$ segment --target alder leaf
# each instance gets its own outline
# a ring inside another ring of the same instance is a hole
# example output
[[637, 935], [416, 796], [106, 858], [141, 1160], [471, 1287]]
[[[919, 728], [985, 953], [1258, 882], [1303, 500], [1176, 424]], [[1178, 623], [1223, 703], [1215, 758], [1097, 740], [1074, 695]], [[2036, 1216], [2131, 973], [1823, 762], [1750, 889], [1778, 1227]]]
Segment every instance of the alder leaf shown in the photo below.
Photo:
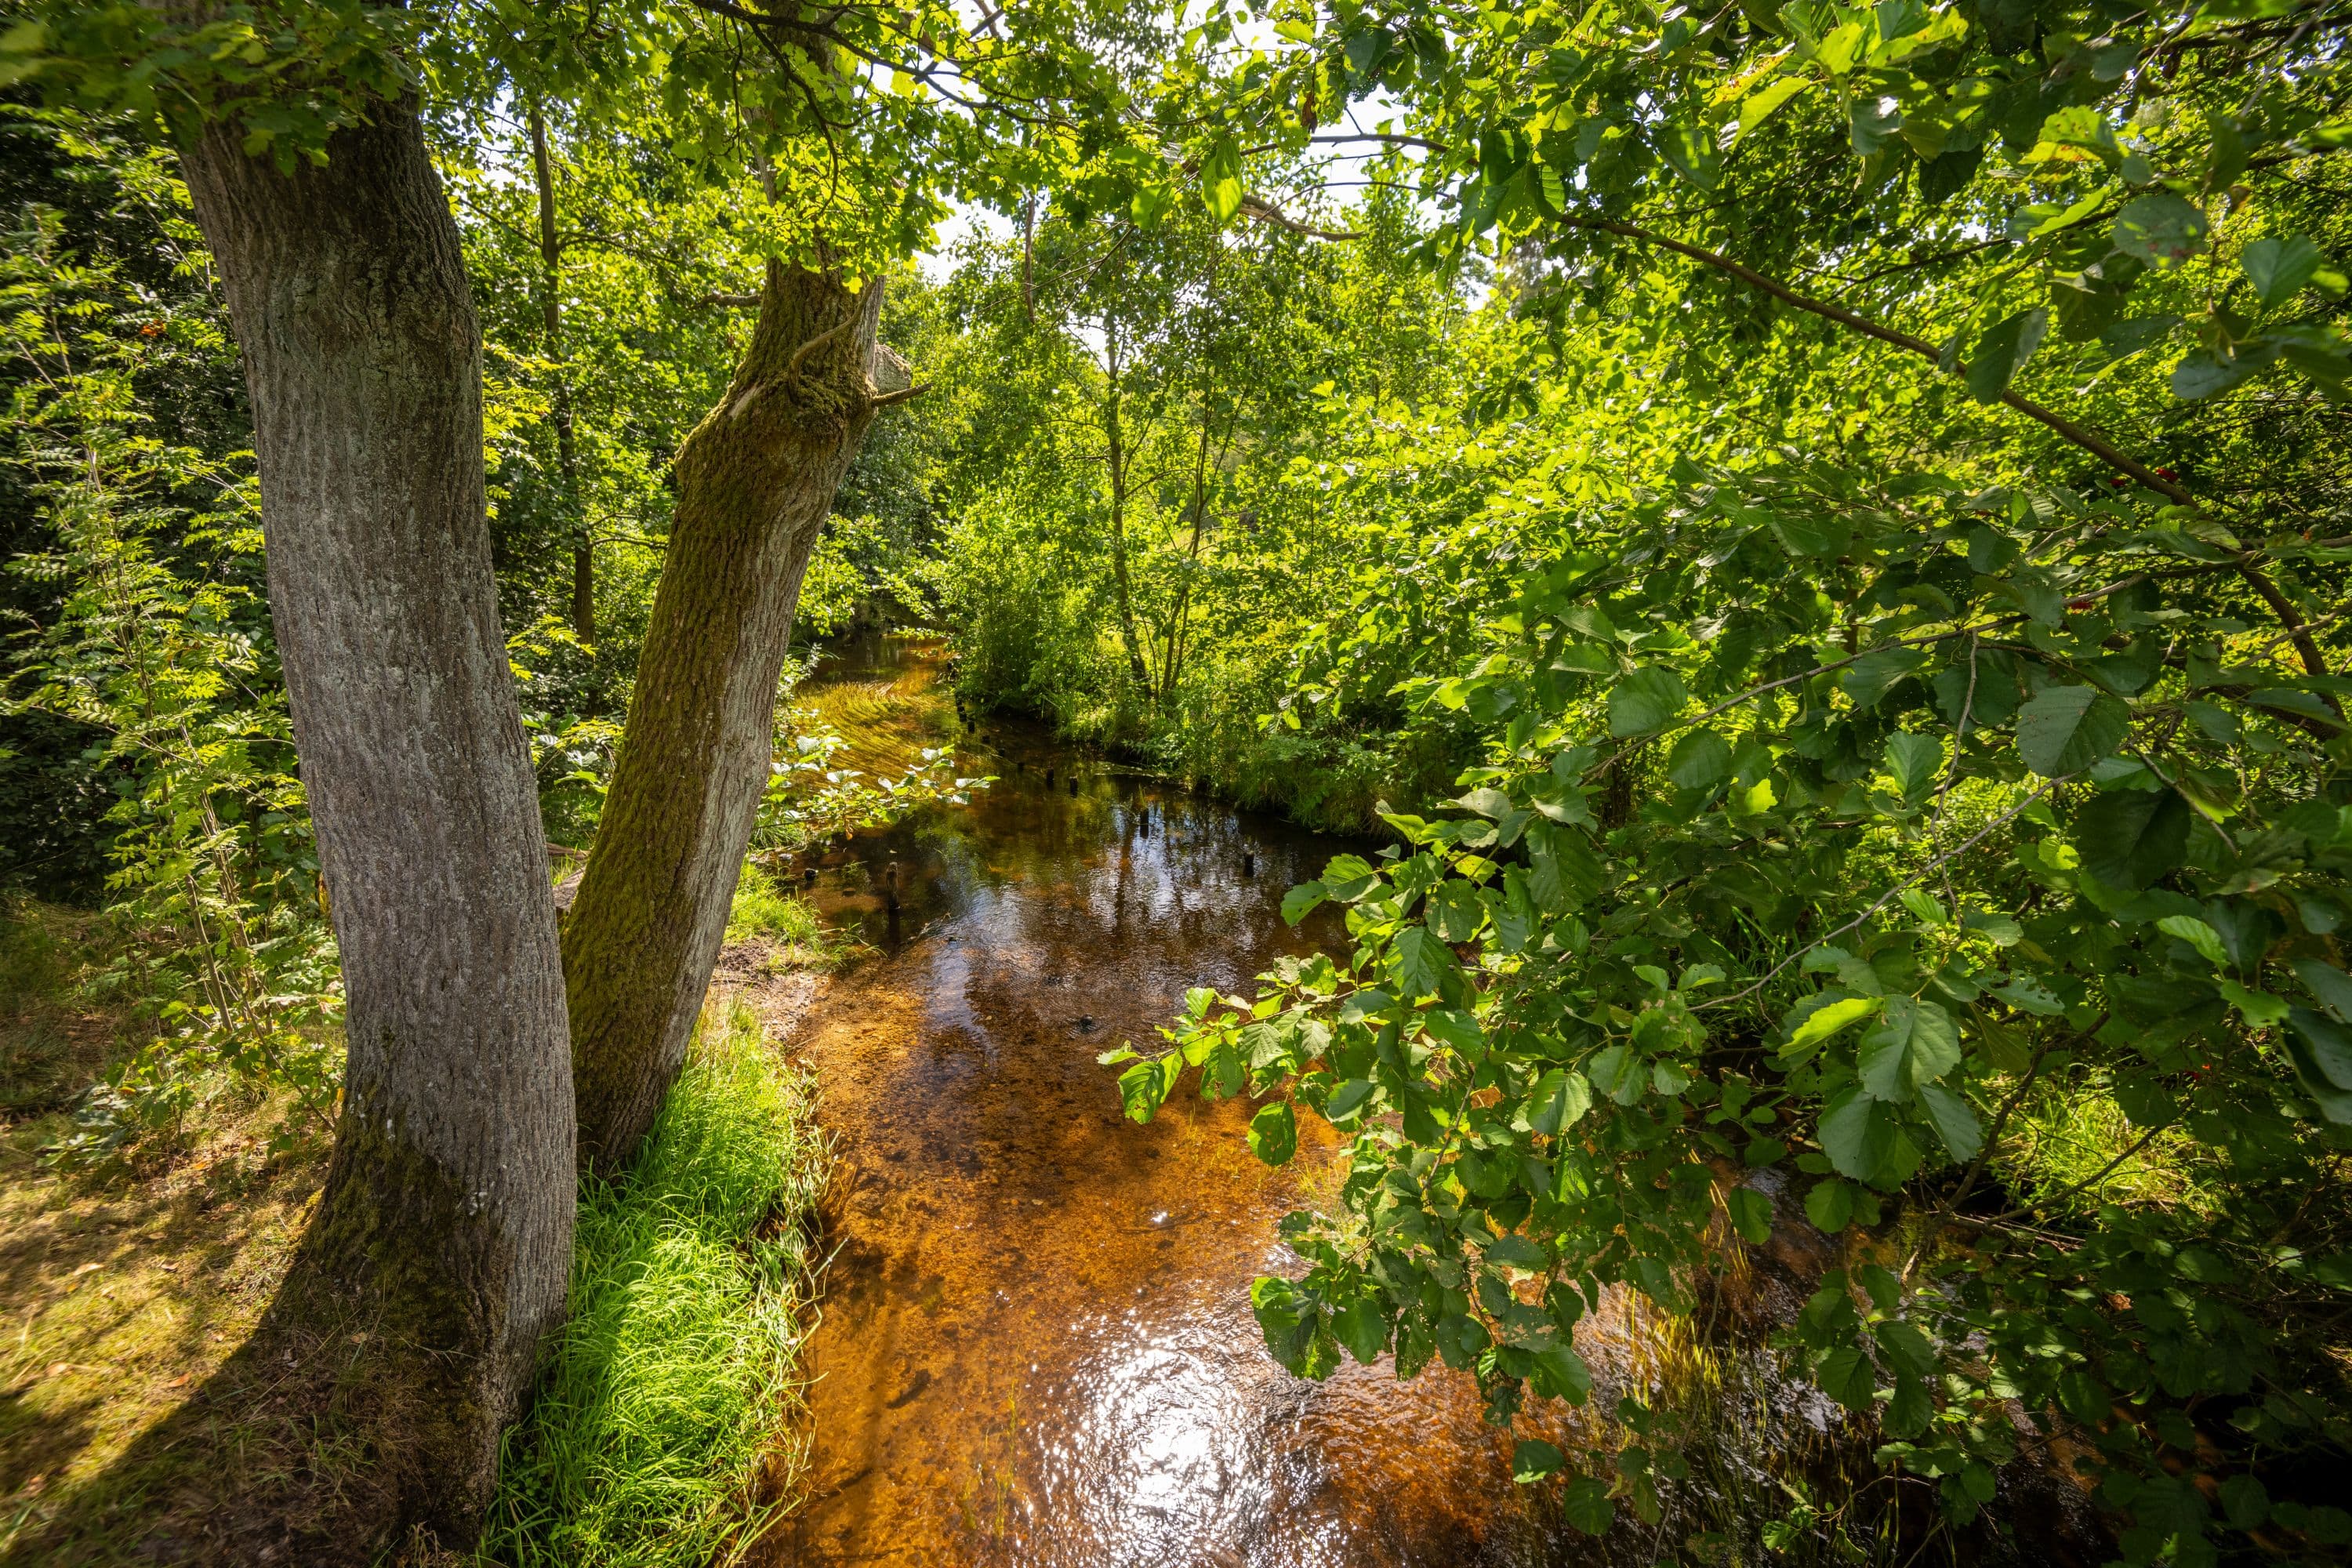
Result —
[[2048, 779], [2079, 773], [2116, 750], [2129, 733], [2129, 711], [2122, 702], [2091, 686], [2051, 687], [2019, 709], [2016, 744], [2019, 754], [2033, 772]]

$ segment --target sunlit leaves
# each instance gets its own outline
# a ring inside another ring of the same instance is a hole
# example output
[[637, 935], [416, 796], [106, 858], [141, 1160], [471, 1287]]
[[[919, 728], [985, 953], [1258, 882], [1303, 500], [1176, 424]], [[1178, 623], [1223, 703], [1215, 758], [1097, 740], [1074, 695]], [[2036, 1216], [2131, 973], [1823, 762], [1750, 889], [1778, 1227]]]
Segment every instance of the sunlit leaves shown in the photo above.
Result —
[[1415, 998], [1443, 994], [1457, 967], [1454, 955], [1444, 941], [1424, 926], [1409, 926], [1398, 934], [1393, 946], [1394, 972], [1405, 995]]
[[1202, 160], [1200, 180], [1203, 199], [1213, 218], [1220, 224], [1230, 220], [1239, 211], [1243, 199], [1239, 143], [1231, 134], [1218, 137]]
[[1732, 773], [1733, 759], [1729, 744], [1712, 729], [1701, 725], [1685, 732], [1677, 742], [1667, 761], [1666, 774], [1679, 786], [1685, 789], [1708, 789], [1727, 780]]
[[2204, 209], [2171, 193], [2158, 193], [2136, 198], [2125, 205], [2114, 222], [2114, 237], [2117, 249], [2151, 266], [2177, 265], [2201, 252], [2209, 225]]
[[2319, 277], [2326, 259], [2319, 248], [2308, 239], [2299, 235], [2282, 237], [2266, 237], [2249, 244], [2240, 257], [2241, 267], [2263, 304], [2273, 307], [2284, 305]]
[[1897, 1102], [1908, 1101], [1919, 1089], [1948, 1073], [1961, 1060], [1958, 1030], [1948, 1012], [1938, 1004], [1897, 994], [1883, 999], [1881, 1020], [1861, 1038], [1857, 1058], [1859, 1077], [1866, 1091], [1876, 1100]]
[[1981, 403], [1997, 402], [2041, 345], [2049, 326], [2049, 310], [2039, 307], [2011, 316], [1984, 331], [1969, 357], [1966, 380], [1971, 395]]

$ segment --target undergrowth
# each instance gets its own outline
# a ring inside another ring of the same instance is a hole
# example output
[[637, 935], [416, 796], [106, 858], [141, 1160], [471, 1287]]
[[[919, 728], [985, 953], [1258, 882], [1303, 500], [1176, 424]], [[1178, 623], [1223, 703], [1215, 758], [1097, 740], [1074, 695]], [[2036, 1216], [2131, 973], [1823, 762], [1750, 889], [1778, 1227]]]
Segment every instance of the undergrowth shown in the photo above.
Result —
[[786, 966], [824, 968], [839, 958], [847, 942], [826, 930], [809, 900], [782, 886], [754, 862], [745, 863], [731, 904], [725, 934], [730, 944], [757, 940], [776, 949], [773, 958]]
[[570, 1316], [530, 1418], [509, 1435], [482, 1562], [504, 1564], [656, 1568], [730, 1562], [793, 1489], [803, 1460], [784, 1418], [798, 1394], [802, 1348], [814, 1323], [814, 1287], [820, 1264], [802, 1223], [825, 1180], [829, 1149], [813, 1113], [810, 1080], [769, 1050], [755, 1015], [741, 1002], [709, 1006], [689, 1058], [634, 1167], [620, 1183], [583, 1180]]

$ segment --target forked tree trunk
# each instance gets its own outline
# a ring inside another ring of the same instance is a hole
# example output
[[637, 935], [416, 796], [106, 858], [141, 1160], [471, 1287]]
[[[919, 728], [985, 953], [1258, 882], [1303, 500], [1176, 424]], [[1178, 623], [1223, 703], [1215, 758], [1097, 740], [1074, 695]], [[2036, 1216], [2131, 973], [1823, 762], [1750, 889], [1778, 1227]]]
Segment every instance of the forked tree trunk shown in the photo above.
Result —
[[686, 438], [676, 462], [677, 503], [616, 766], [588, 864], [562, 933], [583, 1163], [608, 1173], [626, 1164], [679, 1068], [721, 944], [726, 920], [772, 760], [774, 702], [803, 576], [835, 495], [878, 405], [911, 395], [896, 358], [876, 343], [882, 285], [853, 294], [824, 274], [770, 263], [752, 342], [723, 399]]
[[272, 1316], [365, 1330], [360, 1384], [337, 1387], [334, 1407], [362, 1446], [353, 1473], [398, 1513], [372, 1527], [469, 1541], [495, 1481], [498, 1432], [520, 1409], [541, 1337], [562, 1318], [574, 1209], [573, 1113], [560, 963], [536, 792], [499, 620], [485, 510], [479, 336], [458, 239], [412, 105], [378, 105], [373, 124], [335, 134], [323, 168], [299, 163], [290, 176], [244, 153], [237, 129], [212, 126], [184, 156], [195, 212], [220, 268], [253, 402], [272, 616], [341, 961], [349, 1026], [344, 1100], [325, 1187]]

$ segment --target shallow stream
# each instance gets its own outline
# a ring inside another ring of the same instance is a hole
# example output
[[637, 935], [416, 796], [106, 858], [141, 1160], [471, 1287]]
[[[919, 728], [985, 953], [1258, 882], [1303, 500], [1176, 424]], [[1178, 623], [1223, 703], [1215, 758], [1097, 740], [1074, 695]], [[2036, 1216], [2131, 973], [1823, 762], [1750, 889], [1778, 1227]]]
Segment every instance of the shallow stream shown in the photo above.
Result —
[[[829, 921], [862, 931], [875, 952], [835, 979], [791, 1047], [814, 1068], [841, 1164], [827, 1206], [827, 1241], [837, 1247], [813, 1356], [811, 1500], [763, 1544], [770, 1562], [1185, 1568], [1561, 1563], [1674, 1559], [1682, 1532], [1617, 1530], [1605, 1542], [1574, 1535], [1508, 1473], [1513, 1436], [1484, 1424], [1472, 1380], [1437, 1366], [1400, 1385], [1385, 1360], [1314, 1384], [1287, 1376], [1266, 1353], [1247, 1302], [1250, 1279], [1292, 1262], [1274, 1226], [1329, 1166], [1328, 1130], [1280, 1173], [1260, 1165], [1244, 1141], [1248, 1106], [1179, 1097], [1148, 1127], [1127, 1121], [1098, 1053], [1127, 1039], [1150, 1046], [1190, 985], [1244, 992], [1276, 955], [1343, 940], [1336, 921], [1286, 927], [1279, 900], [1344, 845], [1079, 754], [1034, 728], [993, 722], [959, 741], [962, 772], [1000, 775], [967, 806], [929, 812], [832, 854], [813, 890]], [[1761, 1385], [1721, 1396], [1748, 1410], [1745, 1448], [1771, 1447], [1776, 1427], [1826, 1438], [1836, 1420], [1814, 1394]], [[897, 641], [869, 644], [823, 676], [916, 691], [934, 680], [936, 652]], [[1649, 1353], [1621, 1305], [1588, 1321], [1579, 1338], [1605, 1390]], [[1756, 1471], [1748, 1510], [1780, 1508], [1779, 1490]]]

